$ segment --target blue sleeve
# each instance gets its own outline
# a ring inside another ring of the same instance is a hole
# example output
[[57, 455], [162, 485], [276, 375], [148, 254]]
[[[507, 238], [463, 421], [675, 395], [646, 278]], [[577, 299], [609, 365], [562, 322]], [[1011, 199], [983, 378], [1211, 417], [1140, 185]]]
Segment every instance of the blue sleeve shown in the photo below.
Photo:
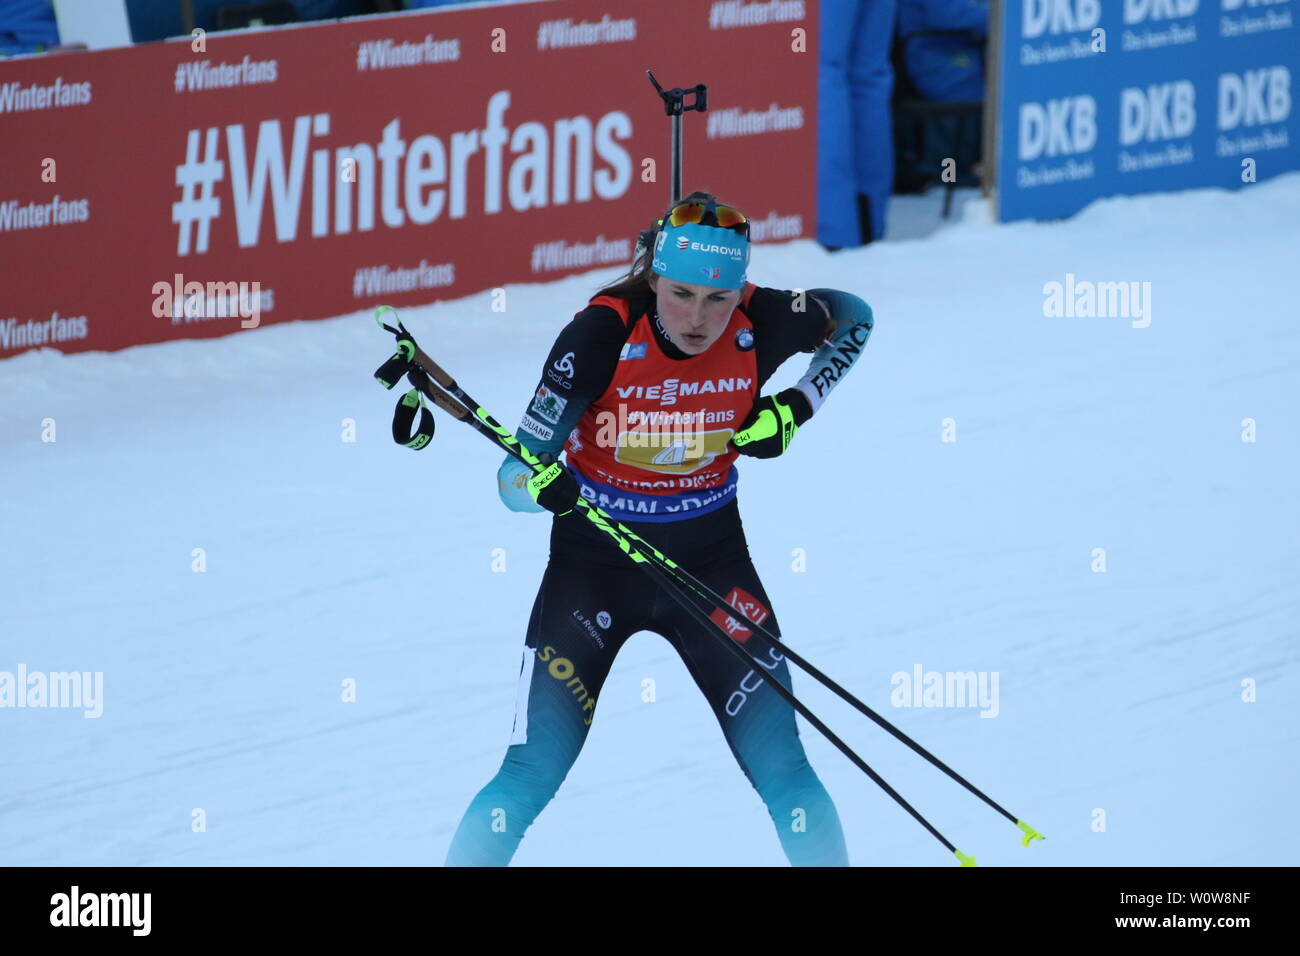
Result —
[[836, 327], [828, 340], [814, 354], [807, 371], [797, 386], [806, 395], [815, 414], [831, 391], [840, 382], [861, 356], [874, 325], [874, 316], [871, 307], [857, 295], [832, 289], [810, 289], [809, 293], [825, 302]]
[[[533, 395], [515, 434], [517, 439], [535, 455], [549, 454], [558, 459], [568, 437], [588, 406], [604, 392], [612, 378], [628, 332], [617, 312], [606, 306], [591, 306], [577, 314], [559, 334], [547, 358]], [[526, 485], [532, 469], [509, 455], [498, 471], [498, 492], [504, 504], [512, 511], [535, 512], [543, 510], [532, 499]]]
[[540, 512], [545, 510], [533, 500], [527, 486], [528, 481], [532, 474], [531, 468], [512, 456], [507, 456], [498, 471], [497, 476], [499, 496], [508, 509], [516, 512], [531, 513]]

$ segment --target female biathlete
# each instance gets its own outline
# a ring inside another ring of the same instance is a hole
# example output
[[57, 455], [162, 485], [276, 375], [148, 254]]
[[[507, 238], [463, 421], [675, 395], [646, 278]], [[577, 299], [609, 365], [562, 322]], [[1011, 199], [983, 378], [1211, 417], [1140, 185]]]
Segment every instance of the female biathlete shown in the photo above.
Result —
[[[873, 324], [871, 307], [854, 295], [826, 288], [799, 293], [755, 286], [745, 281], [749, 254], [748, 222], [739, 211], [697, 191], [666, 212], [651, 244], [621, 281], [603, 290], [558, 334], [516, 436], [537, 454], [568, 456], [537, 476], [512, 457], [497, 473], [501, 498], [512, 511], [553, 511], [549, 561], [528, 623], [512, 734], [503, 765], [470, 804], [451, 843], [446, 865], [506, 865], [534, 820], [556, 792], [581, 750], [612, 662], [629, 635], [647, 629], [668, 639], [710, 704], [738, 763], [766, 805], [791, 865], [848, 865], [845, 843], [835, 806], [805, 757], [792, 707], [574, 508], [579, 495], [611, 514], [728, 600], [743, 616], [780, 636], [767, 595], [751, 562], [736, 500], [738, 453], [766, 459], [780, 454], [859, 358]], [[794, 388], [759, 396], [766, 379], [792, 354], [814, 352], [808, 371]], [[752, 643], [757, 663], [790, 688], [789, 667], [778, 651]], [[747, 643], [751, 633], [740, 619], [716, 610], [711, 617], [727, 638]]]

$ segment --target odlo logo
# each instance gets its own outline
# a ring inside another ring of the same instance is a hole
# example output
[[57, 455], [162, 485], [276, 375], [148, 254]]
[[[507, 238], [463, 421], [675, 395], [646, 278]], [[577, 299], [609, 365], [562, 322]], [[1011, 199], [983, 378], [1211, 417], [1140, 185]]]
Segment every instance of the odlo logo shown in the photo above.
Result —
[[[758, 671], [750, 669], [741, 681], [738, 688], [731, 695], [724, 706], [725, 712], [730, 716], [735, 717], [745, 705], [750, 695], [763, 687], [764, 679]], [[759, 657], [755, 658], [756, 662], [765, 670], [774, 671], [784, 657], [774, 647], [767, 647], [767, 655], [770, 662]]]

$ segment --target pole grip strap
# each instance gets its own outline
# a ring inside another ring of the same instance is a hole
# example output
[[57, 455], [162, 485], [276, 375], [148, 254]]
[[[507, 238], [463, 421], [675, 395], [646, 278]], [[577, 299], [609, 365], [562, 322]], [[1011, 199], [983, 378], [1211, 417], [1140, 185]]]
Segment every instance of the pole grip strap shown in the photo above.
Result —
[[[401, 398], [396, 407], [392, 428], [393, 438], [396, 443], [417, 451], [427, 446], [431, 440], [435, 429], [435, 421], [432, 412], [426, 405], [418, 388], [413, 388]], [[413, 435], [410, 433], [418, 409], [420, 416], [419, 426]]]
[[[412, 339], [398, 337], [398, 351], [375, 372], [375, 379], [391, 391], [405, 375], [413, 386], [397, 403], [392, 424], [392, 432], [395, 443], [415, 450], [421, 450], [429, 444], [435, 431], [435, 418], [424, 401], [422, 393], [430, 387], [424, 372], [411, 362], [417, 347]], [[418, 411], [420, 417], [418, 425], [412, 433]]]

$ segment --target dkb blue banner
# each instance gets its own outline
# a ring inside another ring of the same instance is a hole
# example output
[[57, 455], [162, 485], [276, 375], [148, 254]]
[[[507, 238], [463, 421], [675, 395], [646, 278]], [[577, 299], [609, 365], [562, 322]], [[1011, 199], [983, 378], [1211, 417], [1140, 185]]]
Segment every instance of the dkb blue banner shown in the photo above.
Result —
[[1003, 0], [997, 175], [1000, 219], [1067, 217], [1100, 196], [1213, 186], [1236, 188], [1300, 167], [1300, 145], [1293, 105], [1300, 68], [1300, 35], [1295, 24], [1297, 0]]

